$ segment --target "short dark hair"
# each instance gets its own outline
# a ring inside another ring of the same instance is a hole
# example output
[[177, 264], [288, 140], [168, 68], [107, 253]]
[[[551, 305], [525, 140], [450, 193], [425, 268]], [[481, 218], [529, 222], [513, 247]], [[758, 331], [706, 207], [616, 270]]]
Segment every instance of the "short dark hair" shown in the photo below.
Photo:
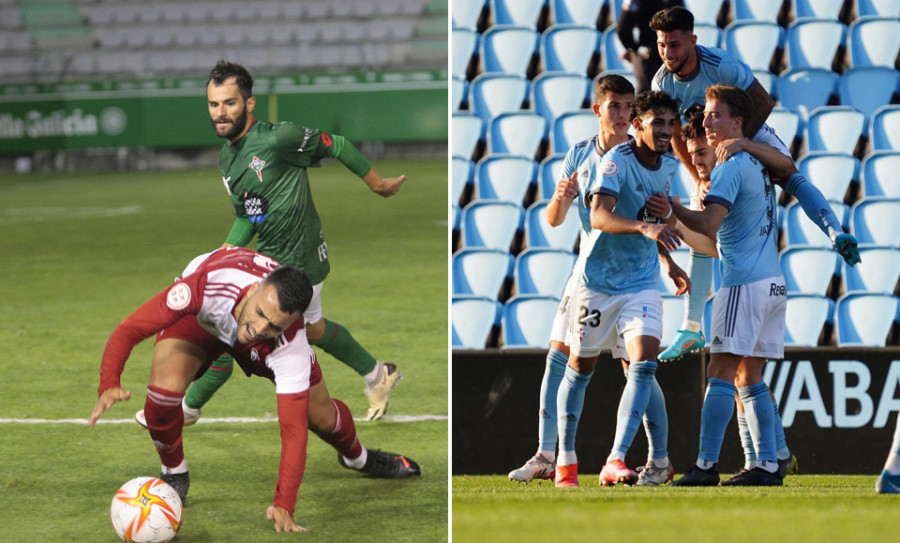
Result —
[[632, 111], [631, 120], [640, 117], [650, 111], [658, 112], [662, 109], [670, 109], [677, 117], [678, 113], [678, 105], [677, 101], [664, 91], [643, 91], [636, 97]]
[[313, 292], [311, 283], [306, 273], [296, 266], [285, 265], [274, 270], [263, 280], [262, 285], [273, 285], [277, 291], [280, 310], [287, 314], [302, 313], [306, 311], [310, 304]]
[[703, 126], [703, 115], [689, 115], [686, 123], [682, 125], [681, 132], [683, 141], [700, 139], [705, 141], [705, 130]]
[[752, 99], [748, 93], [742, 89], [734, 86], [724, 85], [715, 85], [707, 87], [705, 95], [707, 103], [712, 100], [726, 104], [732, 117], [738, 117], [742, 119], [742, 131], [746, 129], [752, 112]]
[[649, 25], [650, 29], [654, 31], [659, 31], [670, 32], [678, 30], [693, 33], [694, 27], [694, 15], [688, 10], [679, 6], [673, 6], [660, 11], [654, 14], [651, 19]]
[[219, 60], [208, 75], [206, 84], [207, 88], [211, 82], [217, 86], [221, 85], [227, 80], [234, 77], [240, 94], [245, 101], [252, 96], [252, 89], [254, 80], [252, 75], [248, 69], [239, 64], [224, 60]]
[[602, 101], [604, 95], [608, 93], [623, 94], [635, 94], [635, 89], [632, 83], [626, 78], [617, 74], [611, 74], [598, 78], [595, 89], [596, 102], [598, 103]]

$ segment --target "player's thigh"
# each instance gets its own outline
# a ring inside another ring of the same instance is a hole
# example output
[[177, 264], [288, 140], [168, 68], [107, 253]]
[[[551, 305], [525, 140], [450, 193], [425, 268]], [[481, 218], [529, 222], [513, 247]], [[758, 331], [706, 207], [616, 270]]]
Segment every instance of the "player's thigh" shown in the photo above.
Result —
[[762, 373], [766, 362], [766, 358], [754, 357], [744, 357], [737, 370], [734, 381], [736, 387], [741, 388], [754, 385], [763, 381]]
[[[787, 144], [777, 135], [772, 127], [764, 125], [752, 139], [753, 142], [760, 143], [771, 146], [785, 156], [792, 157]], [[782, 177], [775, 176], [770, 173], [770, 178], [773, 183], [783, 186], [787, 179], [792, 174], [798, 172], [795, 165]]]
[[598, 356], [604, 349], [611, 349], [615, 347], [618, 338], [617, 323], [617, 316], [622, 300], [620, 295], [612, 295], [593, 291], [579, 281], [574, 288], [571, 303], [567, 336], [567, 342], [570, 348], [570, 361], [573, 356], [586, 358]]
[[577, 280], [576, 276], [572, 274], [567, 282], [559, 305], [554, 317], [551, 328], [550, 340], [552, 348], [556, 348], [561, 344], [565, 344], [567, 332], [569, 325], [572, 293]]
[[307, 334], [308, 338], [311, 343], [317, 341], [324, 335], [325, 325], [323, 315], [321, 294], [324, 282], [320, 282], [312, 287], [313, 292], [310, 303], [307, 309], [303, 314], [304, 321], [306, 325]]
[[149, 384], [176, 393], [184, 393], [196, 374], [209, 361], [207, 352], [201, 347], [183, 339], [170, 338], [162, 339], [155, 344], [154, 349], [150, 375]]
[[325, 382], [321, 372], [321, 368], [317, 361], [314, 361], [311, 368], [310, 377], [310, 400], [308, 412], [309, 426], [313, 431], [326, 432], [330, 431], [334, 426], [336, 419], [336, 411]]
[[662, 299], [658, 291], [654, 289], [650, 289], [637, 292], [624, 294], [625, 300], [619, 313], [617, 325], [619, 333], [624, 339], [629, 361], [655, 361], [658, 353], [660, 340], [662, 333]]

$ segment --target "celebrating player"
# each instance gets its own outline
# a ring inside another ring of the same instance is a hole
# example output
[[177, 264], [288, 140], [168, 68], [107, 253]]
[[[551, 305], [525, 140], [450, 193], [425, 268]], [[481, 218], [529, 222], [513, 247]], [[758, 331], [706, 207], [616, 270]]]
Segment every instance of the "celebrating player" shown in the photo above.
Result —
[[890, 451], [885, 463], [883, 470], [876, 481], [875, 488], [877, 493], [888, 494], [900, 494], [900, 417], [898, 417]]
[[230, 247], [194, 259], [177, 282], [152, 298], [116, 327], [108, 342], [102, 359], [99, 398], [89, 419], [90, 427], [116, 402], [130, 398], [130, 392], [121, 387], [120, 377], [132, 348], [140, 341], [158, 332], [144, 409], [147, 426], [162, 463], [162, 479], [174, 487], [184, 503], [191, 482], [182, 446], [183, 412], [181, 406], [187, 385], [224, 351], [235, 357], [246, 373], [268, 377], [275, 383], [282, 442], [282, 453], [274, 502], [266, 517], [274, 521], [276, 531], [303, 531], [293, 520], [294, 508], [305, 465], [308, 428], [337, 450], [341, 465], [378, 477], [403, 478], [421, 474], [418, 465], [407, 457], [363, 447], [359, 442], [350, 409], [339, 400], [330, 398], [315, 356], [306, 339], [303, 316], [312, 296], [312, 286], [304, 271], [292, 266], [281, 267], [270, 257], [245, 249]]

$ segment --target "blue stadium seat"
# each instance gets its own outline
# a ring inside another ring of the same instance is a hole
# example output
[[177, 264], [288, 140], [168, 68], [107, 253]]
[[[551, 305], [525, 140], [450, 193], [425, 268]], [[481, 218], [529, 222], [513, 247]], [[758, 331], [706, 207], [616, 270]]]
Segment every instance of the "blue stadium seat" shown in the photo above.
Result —
[[685, 311], [684, 306], [684, 297], [665, 294], [662, 297], [663, 304], [662, 311], [662, 336], [660, 340], [660, 347], [664, 349], [670, 345], [675, 338], [676, 333], [682, 326]]
[[459, 205], [455, 204], [451, 204], [451, 216], [450, 221], [451, 227], [454, 232], [458, 232], [459, 230], [460, 219], [461, 211]]
[[898, 306], [898, 298], [889, 294], [847, 293], [837, 300], [835, 312], [835, 328], [838, 347], [853, 347], [857, 346], [884, 347], [886, 343], [887, 335], [893, 323], [897, 318]]
[[766, 70], [753, 70], [753, 75], [760, 84], [773, 99], [777, 100], [776, 86], [775, 85], [777, 79], [776, 75]]
[[530, 185], [536, 181], [537, 164], [529, 157], [491, 154], [482, 159], [476, 164], [475, 179], [476, 192], [478, 200], [498, 200], [521, 205]]
[[722, 42], [722, 30], [713, 24], [701, 23], [695, 23], [694, 31], [694, 35], [697, 36], [697, 44], [708, 47], [714, 47], [719, 48]]
[[900, 72], [892, 68], [880, 67], [862, 67], [849, 69], [841, 77], [839, 85], [841, 103], [854, 108], [866, 115], [866, 124], [863, 130], [868, 131], [868, 121], [871, 115], [880, 107], [890, 102], [900, 82]]
[[684, 7], [693, 14], [697, 23], [716, 24], [718, 15], [721, 9], [724, 0], [684, 0]]
[[839, 80], [839, 76], [831, 70], [817, 69], [791, 69], [780, 74], [776, 84], [777, 94], [782, 106], [799, 115], [803, 124], [814, 109], [826, 105], [832, 95], [836, 93]]
[[826, 322], [833, 323], [834, 307], [834, 302], [827, 297], [813, 294], [807, 294], [789, 293], [787, 297], [785, 324], [785, 346], [796, 347], [817, 347], [818, 339]]
[[457, 112], [466, 102], [467, 96], [468, 84], [465, 80], [455, 76], [453, 76], [451, 86], [451, 94], [453, 106], [453, 113]]
[[491, 248], [508, 251], [517, 231], [521, 229], [524, 214], [521, 205], [504, 202], [476, 201], [469, 204], [462, 210], [461, 223], [461, 233], [464, 247], [476, 247]]
[[454, 27], [458, 27], [475, 28], [479, 17], [486, 3], [486, 0], [452, 0], [451, 7], [452, 23]]
[[794, 0], [794, 10], [796, 18], [800, 18], [811, 17], [837, 20], [844, 0]]
[[884, 196], [890, 196], [895, 197], [900, 194], [900, 155], [900, 151], [876, 151], [865, 158], [861, 166], [862, 188], [863, 197]]
[[850, 211], [850, 221], [851, 231], [856, 237], [859, 243], [868, 243], [880, 245], [900, 246], [900, 197], [867, 197], [854, 203]]
[[863, 245], [859, 248], [863, 264], [851, 267], [845, 264], [843, 270], [844, 286], [845, 292], [858, 291], [864, 291], [872, 293], [893, 293], [900, 278], [900, 248], [887, 246]]
[[550, 0], [550, 7], [553, 20], [558, 24], [584, 24], [595, 26], [603, 5], [607, 3], [607, 0]]
[[531, 111], [518, 111], [500, 114], [489, 123], [487, 140], [489, 152], [493, 154], [512, 154], [530, 157], [534, 157], [541, 143], [543, 135], [546, 131], [547, 122], [543, 117]]
[[771, 127], [775, 129], [776, 133], [789, 149], [796, 137], [801, 134], [800, 129], [800, 119], [799, 115], [784, 107], [776, 106], [770, 114], [766, 122]]
[[821, 151], [835, 153], [852, 154], [860, 137], [864, 133], [865, 117], [863, 113], [849, 106], [824, 106], [813, 110], [808, 119], [806, 134], [806, 144], [809, 152]]
[[565, 113], [557, 117], [553, 123], [551, 133], [551, 150], [555, 153], [566, 153], [574, 144], [597, 135], [599, 128], [598, 119], [591, 109], [584, 109]]
[[616, 32], [616, 25], [612, 24], [603, 31], [601, 37], [604, 67], [604, 71], [625, 71], [633, 74], [633, 68], [631, 64], [623, 61], [620, 56], [625, 50], [624, 46], [621, 42]]
[[509, 299], [505, 305], [502, 320], [502, 348], [527, 348], [546, 349], [549, 343], [550, 334], [552, 323], [559, 306], [559, 299], [554, 297], [533, 295], [517, 295]]
[[452, 281], [453, 295], [470, 295], [486, 297], [497, 300], [505, 280], [512, 278], [513, 266], [514, 259], [510, 254], [504, 251], [493, 249], [467, 248], [456, 252], [452, 257]]
[[474, 164], [467, 158], [453, 155], [451, 167], [451, 203], [458, 204], [464, 192], [466, 186], [472, 184], [473, 180]]
[[859, 172], [860, 164], [858, 159], [848, 154], [820, 152], [814, 152], [806, 155], [797, 162], [797, 169], [820, 190], [827, 199], [843, 201], [852, 180], [859, 180]]
[[561, 299], [567, 280], [571, 275], [577, 256], [572, 252], [560, 249], [538, 248], [530, 248], [522, 252], [516, 259], [514, 267], [515, 288], [518, 295], [527, 294], [533, 294], [551, 296]]
[[804, 247], [791, 245], [779, 253], [779, 263], [784, 276], [788, 292], [795, 293], [815, 294], [825, 296], [833, 276], [840, 273], [840, 254], [828, 247]]
[[493, 14], [495, 23], [503, 25], [507, 24], [528, 26], [536, 29], [538, 16], [546, 0], [490, 0], [491, 10]]
[[477, 116], [467, 113], [452, 113], [452, 136], [451, 153], [454, 156], [460, 156], [466, 158], [471, 158], [483, 131], [483, 120]]
[[452, 37], [451, 41], [452, 49], [452, 75], [465, 80], [466, 74], [466, 70], [476, 49], [479, 40], [477, 32], [473, 28], [457, 27], [452, 28]]
[[555, 72], [543, 72], [533, 80], [530, 91], [531, 104], [534, 110], [545, 118], [549, 124], [557, 117], [564, 113], [581, 109], [590, 82], [587, 78], [577, 73]]
[[777, 22], [778, 15], [784, 0], [733, 0], [732, 7], [735, 20], [753, 20], [771, 22]]
[[830, 70], [838, 47], [844, 43], [847, 33], [847, 27], [839, 21], [827, 19], [804, 18], [795, 20], [788, 26], [786, 36], [786, 53], [788, 66], [792, 68], [820, 68]]
[[541, 161], [538, 167], [538, 177], [537, 175], [538, 191], [535, 200], [549, 200], [555, 191], [557, 182], [561, 179], [566, 153], [556, 153], [548, 156]]
[[526, 211], [525, 230], [526, 245], [530, 248], [539, 247], [557, 248], [569, 251], [573, 250], [578, 239], [581, 229], [581, 225], [577, 210], [573, 204], [570, 208], [565, 221], [557, 227], [551, 227], [546, 218], [546, 200], [533, 203]]
[[900, 150], [900, 105], [886, 105], [877, 109], [873, 112], [870, 120], [869, 133], [869, 138], [873, 151], [890, 150]]
[[688, 169], [683, 163], [679, 162], [679, 166], [676, 171], [672, 181], [670, 194], [673, 196], [680, 196], [682, 205], [689, 206], [691, 193], [694, 185], [694, 181]]
[[479, 52], [484, 73], [502, 73], [525, 76], [530, 62], [537, 49], [539, 34], [531, 27], [507, 25], [495, 25], [487, 30], [481, 37], [479, 48]]
[[452, 304], [452, 349], [482, 349], [486, 347], [492, 328], [500, 323], [502, 312], [502, 305], [494, 300], [485, 297], [465, 296], [453, 297]]
[[734, 21], [725, 28], [723, 39], [724, 49], [732, 53], [742, 60], [753, 70], [768, 70], [774, 53], [776, 49], [783, 47], [783, 29], [776, 23], [757, 21]]
[[[800, 245], [806, 245], [816, 247], [831, 247], [831, 241], [807, 216], [798, 202], [794, 200], [786, 206], [784, 213], [783, 226], [787, 246]], [[848, 206], [841, 201], [829, 200], [830, 204], [842, 226], [845, 226], [848, 214]]]
[[477, 76], [469, 85], [469, 104], [472, 111], [487, 123], [490, 119], [502, 113], [519, 110], [527, 95], [528, 89], [528, 81], [522, 76], [507, 74], [493, 74], [484, 73]]
[[569, 24], [557, 24], [545, 30], [541, 36], [539, 49], [545, 71], [560, 71], [587, 74], [593, 54], [599, 50], [600, 42], [600, 33], [592, 26]]
[[870, 16], [893, 17], [900, 15], [900, 0], [854, 0], [855, 10], [858, 17]]
[[848, 59], [851, 67], [858, 67], [879, 66], [889, 68], [894, 68], [896, 58], [900, 49], [900, 22], [895, 13], [894, 17], [879, 17], [875, 16], [859, 17], [850, 25], [848, 39]]
[[[683, 243], [678, 250], [670, 251], [670, 254], [677, 265], [687, 272], [690, 258], [690, 249]], [[660, 265], [660, 278], [658, 288], [662, 294], [675, 295], [676, 289], [675, 285]]]

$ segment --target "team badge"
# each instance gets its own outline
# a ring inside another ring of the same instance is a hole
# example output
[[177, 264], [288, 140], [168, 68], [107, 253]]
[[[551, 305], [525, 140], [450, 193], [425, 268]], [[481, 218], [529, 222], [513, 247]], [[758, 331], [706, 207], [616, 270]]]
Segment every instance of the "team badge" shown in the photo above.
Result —
[[603, 163], [601, 173], [606, 176], [611, 176], [616, 174], [618, 170], [618, 164], [613, 160], [609, 160]]
[[254, 156], [251, 162], [248, 167], [252, 170], [256, 172], [260, 182], [264, 181], [263, 180], [261, 171], [266, 166], [266, 162], [260, 159], [256, 156]]
[[182, 283], [178, 283], [171, 288], [167, 294], [166, 299], [166, 305], [171, 309], [175, 311], [179, 311], [187, 308], [191, 300], [191, 291], [188, 285]]

